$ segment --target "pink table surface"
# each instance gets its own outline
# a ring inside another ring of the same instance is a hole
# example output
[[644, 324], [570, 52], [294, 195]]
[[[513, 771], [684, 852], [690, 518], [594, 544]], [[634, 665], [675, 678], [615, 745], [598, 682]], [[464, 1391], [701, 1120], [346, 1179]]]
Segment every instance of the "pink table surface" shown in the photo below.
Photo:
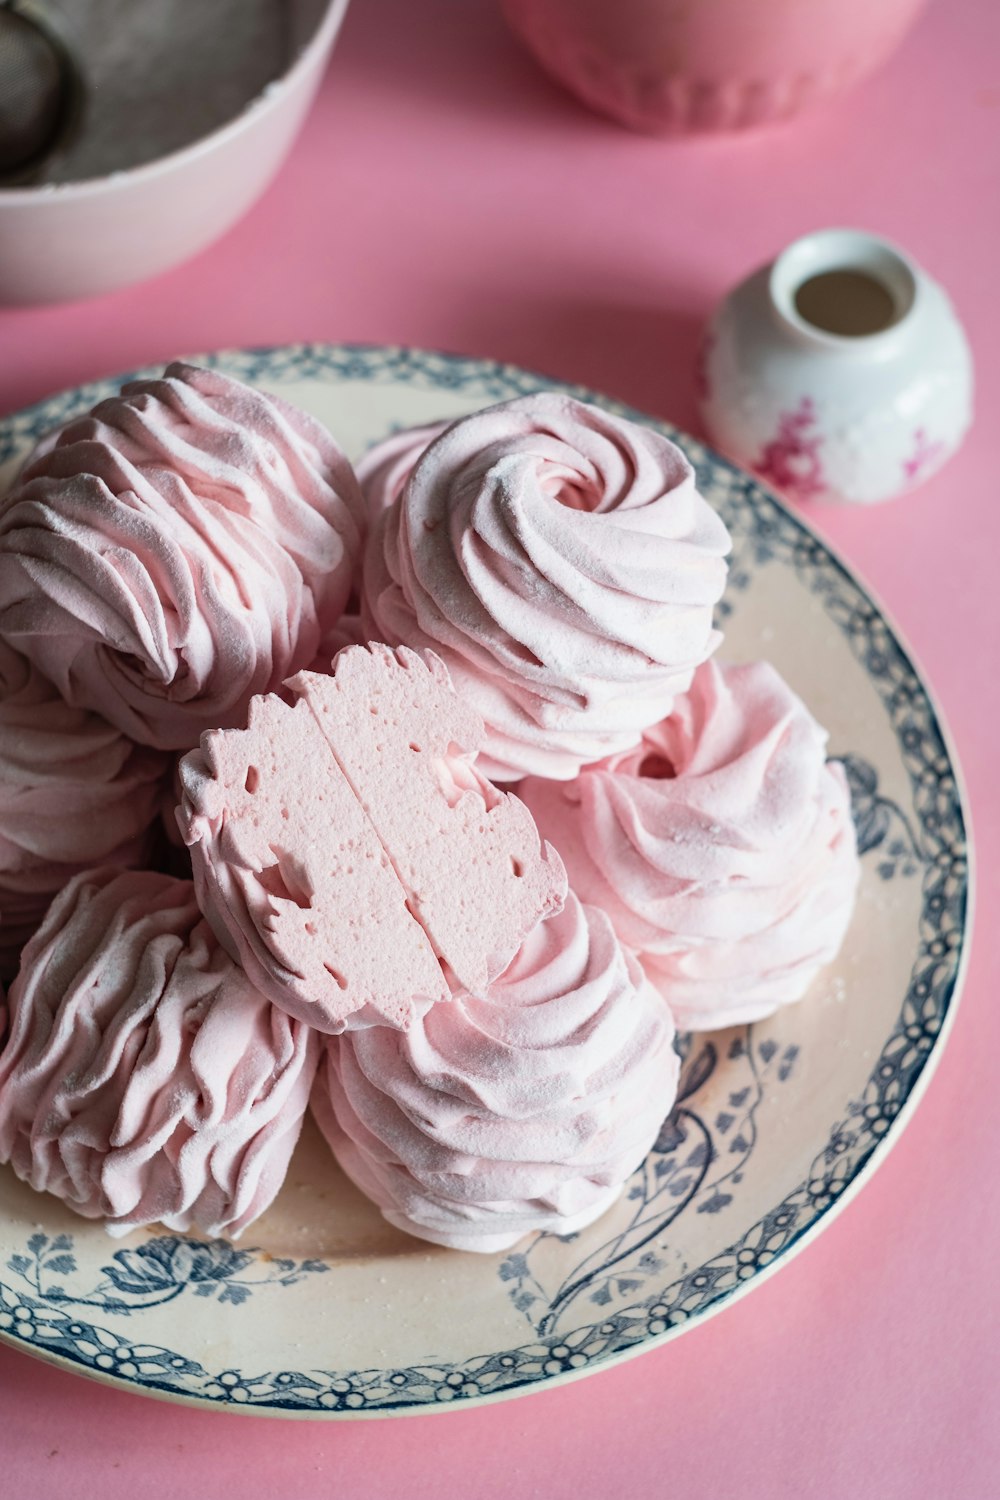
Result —
[[237, 229], [197, 260], [147, 286], [76, 307], [0, 312], [0, 412], [82, 380], [199, 349], [305, 339], [404, 342], [508, 359], [598, 387], [694, 429], [692, 362], [700, 324], [726, 287], [798, 234], [824, 224], [857, 224], [897, 239], [952, 291], [976, 346], [980, 418], [963, 452], [918, 496], [870, 512], [821, 511], [812, 518], [883, 596], [925, 665], [950, 721], [967, 776], [978, 847], [980, 931], [954, 1035], [923, 1105], [878, 1177], [811, 1248], [748, 1298], [670, 1345], [589, 1380], [502, 1405], [384, 1423], [290, 1424], [185, 1410], [101, 1388], [0, 1349], [0, 1490], [14, 1497], [236, 1496], [495, 1497], [547, 1496], [808, 1497], [989, 1497], [1000, 1493], [1000, 1325], [997, 1058], [1000, 1054], [1000, 963], [992, 932], [1000, 902], [1000, 790], [994, 736], [1000, 731], [998, 450], [1000, 309], [1000, 9], [990, 0], [937, 0], [887, 69], [851, 95], [788, 128], [745, 138], [669, 143], [635, 137], [586, 113], [547, 82], [509, 40], [489, 0], [356, 0], [316, 111], [280, 180]]

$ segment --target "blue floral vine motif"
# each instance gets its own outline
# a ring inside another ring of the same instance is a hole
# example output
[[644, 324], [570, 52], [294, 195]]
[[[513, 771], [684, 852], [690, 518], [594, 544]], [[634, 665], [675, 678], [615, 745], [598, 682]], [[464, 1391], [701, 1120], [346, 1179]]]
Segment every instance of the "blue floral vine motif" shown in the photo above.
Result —
[[[39, 1230], [27, 1241], [26, 1252], [11, 1256], [6, 1266], [47, 1303], [94, 1307], [124, 1316], [168, 1303], [190, 1290], [197, 1296], [216, 1299], [220, 1303], [242, 1304], [260, 1287], [292, 1286], [308, 1275], [328, 1272], [330, 1264], [320, 1259], [264, 1258], [258, 1250], [238, 1250], [224, 1240], [202, 1242], [174, 1236], [159, 1236], [139, 1246], [118, 1250], [101, 1270], [104, 1278], [96, 1287], [85, 1291], [70, 1290], [60, 1279], [77, 1271], [72, 1235], [62, 1234], [51, 1238]], [[266, 1274], [248, 1276], [243, 1273], [264, 1263]]]
[[[726, 1032], [714, 1037], [684, 1035], [680, 1040], [683, 1063], [676, 1102], [644, 1163], [631, 1178], [624, 1198], [631, 1211], [623, 1227], [567, 1271], [561, 1262], [562, 1279], [556, 1287], [547, 1287], [539, 1260], [553, 1238], [569, 1244], [580, 1237], [538, 1233], [523, 1250], [510, 1253], [497, 1270], [515, 1307], [528, 1319], [540, 1337], [554, 1333], [572, 1305], [582, 1298], [603, 1309], [642, 1290], [650, 1279], [663, 1272], [666, 1262], [658, 1243], [685, 1210], [716, 1215], [733, 1201], [732, 1187], [739, 1183], [757, 1143], [756, 1113], [767, 1089], [790, 1079], [800, 1051], [795, 1044], [781, 1046], [771, 1038], [756, 1039], [753, 1026], [745, 1026], [725, 1042]], [[726, 1089], [712, 1109], [702, 1095], [718, 1074]]]
[[898, 874], [908, 877], [916, 874], [923, 858], [917, 837], [907, 816], [896, 802], [880, 794], [878, 773], [872, 764], [858, 755], [846, 754], [840, 757], [850, 789], [859, 853], [863, 855], [879, 848], [883, 853], [877, 868], [880, 879], [891, 880]]

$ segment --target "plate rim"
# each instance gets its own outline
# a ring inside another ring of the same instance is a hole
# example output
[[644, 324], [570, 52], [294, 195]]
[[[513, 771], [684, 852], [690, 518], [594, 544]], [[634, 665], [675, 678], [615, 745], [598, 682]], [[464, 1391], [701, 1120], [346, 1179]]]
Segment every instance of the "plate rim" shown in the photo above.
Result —
[[[118, 1375], [0, 1328], [0, 1342], [51, 1366], [133, 1394], [188, 1407], [288, 1420], [378, 1420], [453, 1411], [509, 1400], [585, 1378], [667, 1344], [731, 1306], [766, 1281], [810, 1245], [866, 1186], [904, 1133], [933, 1078], [953, 1028], [968, 969], [975, 919], [977, 876], [973, 822], [965, 777], [949, 725], [920, 659], [877, 592], [804, 515], [756, 476], [748, 473], [705, 442], [662, 418], [602, 392], [512, 363], [415, 346], [361, 342], [307, 342], [240, 346], [181, 357], [184, 362], [223, 369], [258, 360], [266, 365], [287, 360], [290, 372], [283, 376], [265, 368], [240, 378], [294, 382], [297, 363], [317, 362], [336, 374], [336, 361], [398, 360], [408, 374], [423, 373], [429, 388], [450, 388], [432, 377], [442, 368], [454, 370], [453, 389], [474, 378], [537, 390], [548, 386], [657, 428], [694, 446], [709, 464], [737, 478], [748, 491], [759, 491], [770, 505], [807, 535], [861, 596], [870, 603], [898, 649], [924, 697], [954, 781], [954, 805], [964, 836], [964, 910], [955, 970], [943, 994], [940, 1028], [890, 1125], [839, 1192], [764, 1265], [661, 1332], [647, 1333], [628, 1345], [593, 1357], [581, 1366], [516, 1381], [490, 1392], [456, 1393], [453, 1400], [408, 1400], [369, 1407], [318, 1408], [313, 1405], [238, 1399], [172, 1389], [159, 1382]], [[17, 432], [51, 410], [50, 424], [57, 424], [73, 411], [91, 405], [128, 381], [161, 376], [164, 366], [157, 364], [119, 375], [111, 375], [53, 393], [0, 418], [0, 465], [20, 449]], [[560, 1337], [539, 1335], [536, 1344], [562, 1345]], [[300, 381], [322, 380], [321, 373], [298, 373]], [[473, 1355], [461, 1363], [467, 1365], [483, 1356]]]

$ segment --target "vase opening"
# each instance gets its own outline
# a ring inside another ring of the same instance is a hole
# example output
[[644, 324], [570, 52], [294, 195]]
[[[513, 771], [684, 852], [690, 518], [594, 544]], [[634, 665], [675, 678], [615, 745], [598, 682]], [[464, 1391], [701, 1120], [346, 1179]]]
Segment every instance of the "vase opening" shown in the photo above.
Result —
[[827, 230], [804, 237], [787, 248], [773, 264], [770, 279], [772, 301], [777, 313], [803, 336], [840, 345], [877, 338], [900, 325], [912, 311], [917, 293], [916, 275], [906, 258], [890, 244], [873, 236], [854, 230]]
[[880, 332], [896, 321], [897, 311], [895, 300], [884, 284], [866, 272], [847, 268], [837, 268], [808, 277], [796, 290], [794, 300], [795, 309], [803, 320], [821, 331], [847, 337], [861, 337]]

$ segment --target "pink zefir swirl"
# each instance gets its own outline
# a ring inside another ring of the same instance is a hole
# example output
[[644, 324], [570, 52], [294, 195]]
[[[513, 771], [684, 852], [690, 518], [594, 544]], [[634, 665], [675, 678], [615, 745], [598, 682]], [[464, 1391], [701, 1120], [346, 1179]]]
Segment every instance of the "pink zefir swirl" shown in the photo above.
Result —
[[135, 744], [98, 715], [65, 704], [52, 684], [25, 658], [0, 639], [0, 972], [16, 973], [19, 949], [41, 920], [53, 895], [75, 874], [98, 863], [126, 867], [141, 866], [148, 858], [156, 836], [157, 811], [170, 770], [167, 755]]
[[582, 765], [634, 745], [645, 727], [660, 720], [720, 639], [712, 627], [712, 608], [723, 592], [730, 541], [724, 525], [696, 489], [693, 468], [679, 448], [655, 431], [556, 393], [542, 393], [495, 406], [446, 426], [396, 435], [370, 453], [362, 464], [372, 529], [365, 557], [361, 615], [372, 638], [434, 650], [445, 660], [456, 686], [482, 713], [488, 733], [481, 769], [493, 780], [508, 781], [529, 773], [569, 780]]
[[114, 1235], [157, 1221], [174, 1230], [235, 1237], [268, 1207], [282, 1183], [300, 1128], [317, 1062], [316, 1036], [265, 1001], [217, 943], [196, 907], [192, 884], [150, 872], [127, 874], [103, 868], [76, 877], [58, 898], [24, 953], [21, 970], [9, 993], [10, 1029], [0, 1057], [0, 1158], [36, 1190], [53, 1193], [86, 1218], [103, 1218]]
[[647, 731], [639, 748], [583, 771], [573, 784], [555, 786], [530, 778], [519, 790], [544, 835], [560, 850], [575, 893], [607, 911], [621, 940], [635, 952], [683, 1028], [705, 1030], [750, 1022], [802, 998], [820, 967], [836, 957], [851, 917], [859, 873], [848, 786], [841, 765], [826, 760], [826, 733], [769, 663], [741, 666], [704, 665], [670, 717]]
[[68, 703], [96, 710], [137, 741], [168, 749], [188, 749], [205, 729], [243, 722], [251, 695], [277, 688], [288, 674], [307, 664], [345, 606], [362, 546], [364, 505], [351, 465], [324, 428], [309, 415], [220, 373], [174, 363], [161, 379], [138, 381], [41, 441], [0, 509], [0, 630], [50, 677]]
[[614, 1203], [628, 1177], [642, 1163], [675, 1099], [678, 1071], [670, 1013], [616, 940], [606, 916], [571, 897], [562, 912], [538, 924], [509, 967], [483, 998], [458, 997], [448, 1006], [435, 1006], [405, 1034], [380, 1028], [329, 1039], [313, 1097], [314, 1112], [341, 1166], [391, 1223], [413, 1235], [454, 1248], [491, 1252], [507, 1248], [531, 1231], [573, 1232], [592, 1222]]

